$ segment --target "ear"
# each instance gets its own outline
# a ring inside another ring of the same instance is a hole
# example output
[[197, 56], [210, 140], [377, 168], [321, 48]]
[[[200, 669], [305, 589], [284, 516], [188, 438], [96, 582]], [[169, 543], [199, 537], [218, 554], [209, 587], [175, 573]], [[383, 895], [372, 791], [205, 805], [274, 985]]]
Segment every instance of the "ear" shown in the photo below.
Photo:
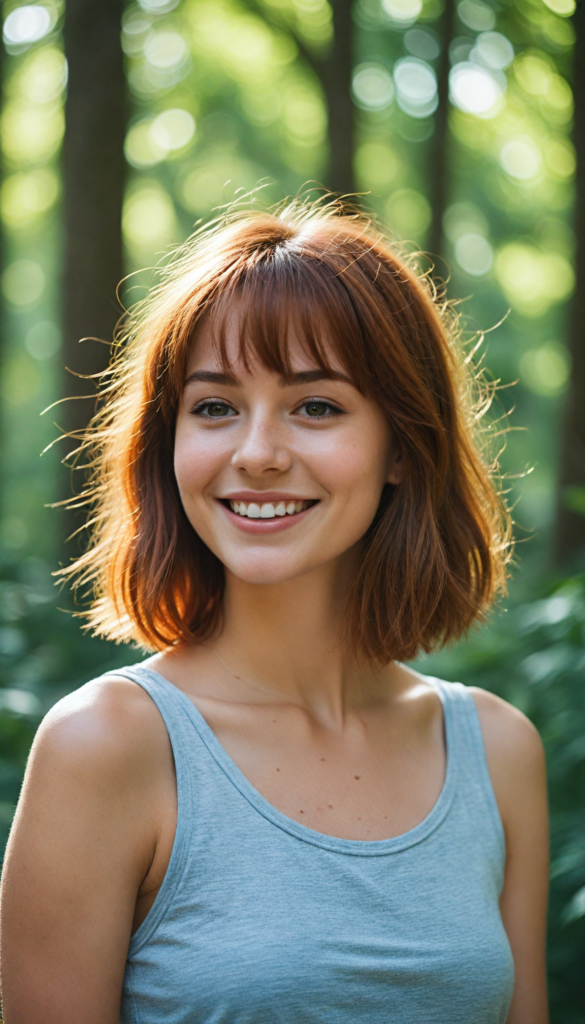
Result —
[[395, 485], [401, 483], [403, 476], [403, 462], [401, 454], [398, 450], [394, 450], [391, 454], [388, 473], [386, 478], [386, 482]]

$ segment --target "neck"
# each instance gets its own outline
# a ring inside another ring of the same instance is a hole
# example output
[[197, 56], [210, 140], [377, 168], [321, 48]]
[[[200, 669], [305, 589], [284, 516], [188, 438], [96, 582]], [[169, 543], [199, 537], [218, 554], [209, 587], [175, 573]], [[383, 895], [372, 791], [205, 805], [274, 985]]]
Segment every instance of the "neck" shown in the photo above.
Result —
[[304, 706], [319, 716], [341, 720], [347, 707], [363, 702], [380, 684], [380, 674], [369, 666], [349, 662], [342, 649], [341, 636], [346, 601], [355, 573], [355, 558], [323, 566], [311, 573], [283, 583], [267, 585], [248, 584], [227, 573], [224, 603], [224, 628], [214, 647], [217, 654], [227, 668], [243, 681], [284, 700]]

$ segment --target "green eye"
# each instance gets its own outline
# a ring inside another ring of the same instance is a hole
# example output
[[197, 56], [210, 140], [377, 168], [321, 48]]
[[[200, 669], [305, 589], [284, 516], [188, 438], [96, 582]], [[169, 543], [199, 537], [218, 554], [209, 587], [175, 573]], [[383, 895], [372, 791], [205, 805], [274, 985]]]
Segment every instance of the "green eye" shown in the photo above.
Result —
[[306, 403], [305, 408], [308, 416], [313, 417], [321, 417], [326, 415], [330, 408], [326, 403], [314, 401]]
[[206, 406], [206, 411], [209, 416], [218, 417], [224, 416], [229, 414], [230, 408], [227, 404], [223, 403], [216, 402]]
[[234, 412], [233, 407], [227, 403], [219, 400], [203, 401], [192, 410], [193, 414], [205, 418], [223, 418], [231, 416]]

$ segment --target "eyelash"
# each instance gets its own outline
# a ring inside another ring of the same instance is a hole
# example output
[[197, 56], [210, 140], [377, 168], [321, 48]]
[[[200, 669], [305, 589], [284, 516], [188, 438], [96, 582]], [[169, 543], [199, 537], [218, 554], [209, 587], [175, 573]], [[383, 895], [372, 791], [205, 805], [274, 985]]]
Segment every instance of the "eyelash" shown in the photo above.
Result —
[[[326, 414], [318, 416], [308, 416], [305, 418], [315, 421], [322, 421], [333, 416], [345, 414], [343, 410], [329, 401], [317, 398], [308, 398], [297, 408], [301, 409], [306, 406], [312, 404], [324, 405], [329, 411]], [[215, 405], [222, 405], [233, 411], [233, 407], [229, 402], [220, 399], [209, 398], [201, 401], [195, 405], [191, 411], [192, 415], [201, 415], [206, 408]], [[208, 417], [206, 418], [220, 420], [233, 417]]]
[[[231, 410], [233, 408], [229, 403], [224, 400], [211, 398], [209, 399], [205, 399], [197, 403], [191, 410], [192, 415], [199, 415], [207, 408], [214, 405], [220, 405], [225, 406]], [[225, 417], [217, 417], [218, 420]], [[215, 419], [216, 417], [209, 417]]]
[[333, 416], [342, 415], [345, 413], [342, 409], [331, 402], [318, 398], [308, 398], [303, 402], [299, 408], [312, 404], [324, 405], [329, 410], [326, 415], [305, 417], [312, 420], [322, 421]]

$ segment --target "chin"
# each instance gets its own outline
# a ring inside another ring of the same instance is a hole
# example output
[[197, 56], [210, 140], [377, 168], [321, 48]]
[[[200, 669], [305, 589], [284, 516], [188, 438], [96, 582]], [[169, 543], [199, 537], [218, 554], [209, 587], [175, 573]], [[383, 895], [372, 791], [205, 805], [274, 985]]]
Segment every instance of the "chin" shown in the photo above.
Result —
[[319, 566], [315, 565], [301, 565], [297, 562], [293, 565], [289, 559], [266, 559], [257, 557], [250, 559], [226, 559], [224, 563], [226, 570], [241, 582], [252, 585], [263, 585], [267, 586], [282, 584], [306, 574]]

